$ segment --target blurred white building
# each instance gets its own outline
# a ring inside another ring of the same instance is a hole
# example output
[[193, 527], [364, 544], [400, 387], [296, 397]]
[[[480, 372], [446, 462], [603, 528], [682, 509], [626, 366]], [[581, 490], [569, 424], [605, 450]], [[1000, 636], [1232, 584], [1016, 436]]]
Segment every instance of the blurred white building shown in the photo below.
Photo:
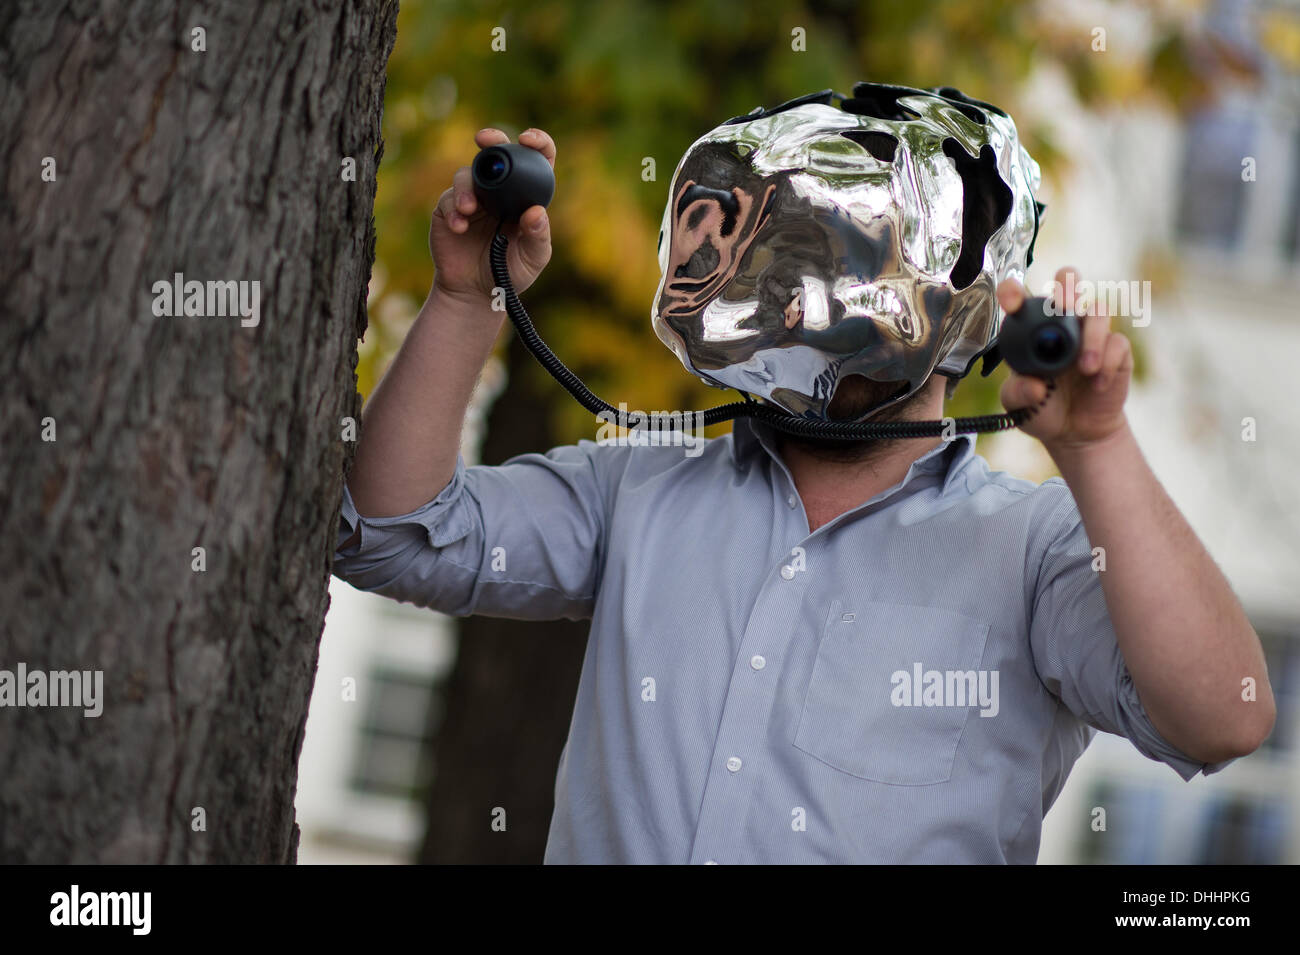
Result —
[[[1152, 110], [1135, 110], [1103, 121], [1076, 110], [1050, 75], [1037, 85], [1042, 107], [1054, 116], [1076, 167], [1069, 184], [1047, 196], [1050, 217], [1030, 280], [1045, 283], [1059, 264], [1075, 264], [1087, 278], [1145, 280], [1165, 262], [1175, 267], [1157, 289], [1146, 327], [1116, 321], [1143, 348], [1150, 370], [1128, 400], [1130, 422], [1155, 473], [1230, 581], [1264, 642], [1279, 710], [1276, 730], [1261, 750], [1216, 774], [1185, 783], [1169, 768], [1140, 756], [1125, 740], [1100, 734], [1076, 767], [1046, 822], [1039, 862], [1160, 863], [1300, 863], [1300, 471], [1300, 428], [1292, 363], [1300, 351], [1300, 243], [1300, 75], [1268, 57], [1258, 57], [1263, 79], [1256, 89], [1240, 89], [1183, 124]], [[1218, 34], [1256, 56], [1262, 32], [1284, 23], [1268, 5], [1233, 2], [1214, 5], [1208, 15]], [[1106, 809], [1106, 831], [1092, 830], [1093, 807]], [[1300, 18], [1291, 7], [1290, 28], [1300, 37]]]

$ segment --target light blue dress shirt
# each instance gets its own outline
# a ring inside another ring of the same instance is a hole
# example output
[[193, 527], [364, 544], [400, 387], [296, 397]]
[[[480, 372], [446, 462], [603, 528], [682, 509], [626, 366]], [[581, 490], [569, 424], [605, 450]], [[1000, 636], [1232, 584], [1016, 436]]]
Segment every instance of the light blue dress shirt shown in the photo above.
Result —
[[731, 433], [695, 448], [614, 446], [585, 441], [491, 466], [458, 467], [437, 498], [407, 516], [360, 518], [345, 491], [339, 542], [360, 528], [360, 542], [336, 555], [335, 573], [355, 586], [450, 614], [592, 621], [569, 737], [559, 765], [547, 863], [1034, 863], [1043, 818], [1096, 729], [1126, 736], [1145, 756], [1168, 763], [1183, 779], [1222, 768], [1192, 760], [1161, 737], [1146, 715], [1116, 643], [1093, 554], [1071, 493], [1059, 477], [1038, 485], [991, 470], [965, 434], [917, 459], [901, 482], [810, 534], [799, 496], [766, 426], [740, 420]]

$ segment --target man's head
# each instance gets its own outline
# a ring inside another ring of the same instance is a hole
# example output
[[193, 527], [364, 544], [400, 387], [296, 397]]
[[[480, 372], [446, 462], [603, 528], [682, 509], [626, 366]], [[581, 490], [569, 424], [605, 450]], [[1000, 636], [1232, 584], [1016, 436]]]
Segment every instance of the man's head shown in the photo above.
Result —
[[959, 379], [996, 338], [999, 315], [993, 289], [1005, 276], [1023, 277], [1037, 229], [1038, 167], [1019, 145], [1014, 124], [1003, 112], [948, 88], [931, 91], [859, 83], [840, 109], [830, 105], [831, 94], [808, 96], [767, 112], [734, 119], [707, 133], [690, 148], [676, 169], [660, 238], [662, 278], [653, 314], [655, 332], [691, 371], [709, 383], [757, 395], [800, 417], [860, 421], [912, 399], [935, 372]]

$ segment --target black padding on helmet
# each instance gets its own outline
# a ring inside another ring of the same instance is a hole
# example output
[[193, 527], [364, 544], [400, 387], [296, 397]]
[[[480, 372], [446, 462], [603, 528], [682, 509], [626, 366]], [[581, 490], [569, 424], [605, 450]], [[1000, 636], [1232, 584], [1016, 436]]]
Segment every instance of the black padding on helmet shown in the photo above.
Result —
[[751, 121], [773, 115], [795, 107], [811, 104], [830, 105], [833, 99], [844, 99], [843, 95], [829, 89], [820, 91], [804, 95], [788, 101], [769, 109], [765, 109], [760, 106], [755, 108], [749, 113], [729, 119], [720, 125], [729, 125]]
[[885, 163], [892, 163], [895, 157], [899, 141], [891, 134], [879, 131], [860, 129], [840, 131], [840, 135], [856, 143], [864, 148], [876, 159]]
[[900, 86], [860, 82], [853, 86], [853, 96], [843, 101], [842, 107], [845, 111], [889, 121], [908, 121], [917, 117], [915, 112], [898, 103], [898, 99], [904, 96], [923, 95], [932, 95], [924, 90]]
[[962, 240], [960, 253], [950, 272], [950, 280], [954, 288], [960, 290], [969, 286], [982, 271], [985, 248], [990, 237], [1005, 223], [1012, 209], [1014, 195], [997, 170], [997, 159], [991, 146], [984, 144], [978, 157], [971, 157], [955, 139], [949, 138], [943, 142], [943, 153], [952, 160], [963, 183], [964, 200], [962, 206]]

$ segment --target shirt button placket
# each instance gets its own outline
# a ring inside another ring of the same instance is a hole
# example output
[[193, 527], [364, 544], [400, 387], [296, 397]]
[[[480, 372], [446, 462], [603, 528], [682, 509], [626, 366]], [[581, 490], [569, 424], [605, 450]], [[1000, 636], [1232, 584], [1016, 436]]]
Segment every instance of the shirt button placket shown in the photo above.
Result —
[[[742, 645], [750, 652], [737, 660], [714, 749], [715, 769], [706, 790], [694, 848], [696, 862], [716, 862], [717, 858], [703, 853], [728, 848], [739, 848], [737, 827], [744, 823], [752, 787], [763, 783], [754, 773], [762, 774], [763, 761], [748, 760], [750, 755], [761, 757], [768, 742], [759, 727], [766, 727], [775, 696], [775, 683], [769, 674], [757, 675], [767, 667], [767, 658], [754, 650], [776, 648], [779, 653], [795, 631], [800, 588], [779, 582], [769, 583], [760, 596]], [[788, 563], [778, 570], [785, 581], [797, 581], [801, 575]]]

